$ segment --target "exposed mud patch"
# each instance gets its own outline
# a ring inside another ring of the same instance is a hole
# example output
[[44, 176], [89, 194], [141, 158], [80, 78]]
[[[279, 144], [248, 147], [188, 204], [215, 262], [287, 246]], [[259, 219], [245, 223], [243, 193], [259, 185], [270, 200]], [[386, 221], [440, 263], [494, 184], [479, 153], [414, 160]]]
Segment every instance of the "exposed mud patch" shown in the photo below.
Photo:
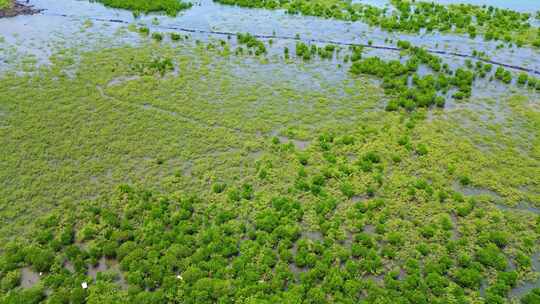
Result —
[[299, 275], [297, 274], [303, 273], [308, 271], [308, 268], [306, 267], [298, 267], [295, 263], [291, 263], [290, 265], [289, 263], [289, 268], [292, 273]]
[[110, 260], [103, 258], [101, 258], [96, 266], [93, 266], [88, 269], [88, 275], [95, 280], [98, 279], [98, 274], [106, 272], [110, 273], [114, 273], [116, 276], [116, 283], [123, 289], [127, 289], [127, 284], [124, 279], [120, 270], [118, 262], [115, 260]]
[[452, 229], [451, 240], [458, 240], [461, 236], [461, 235], [458, 228], [458, 219], [456, 215], [455, 214], [451, 214], [450, 218], [451, 218], [453, 228]]
[[75, 269], [73, 264], [69, 261], [67, 261], [64, 263], [64, 267], [69, 271], [72, 273], [75, 273]]
[[321, 232], [317, 231], [306, 231], [302, 233], [302, 237], [309, 239], [312, 241], [323, 241], [324, 239], [324, 237]]
[[466, 196], [488, 196], [494, 199], [495, 200], [502, 200], [502, 197], [496, 192], [492, 190], [480, 187], [468, 186], [463, 186], [456, 183], [455, 185], [454, 183], [454, 189], [459, 192], [463, 193]]
[[308, 148], [309, 147], [310, 141], [301, 140], [290, 138], [291, 137], [281, 135], [279, 131], [273, 130], [270, 135], [278, 138], [280, 143], [285, 144], [292, 143], [296, 148], [300, 150], [304, 150]]
[[365, 233], [372, 234], [376, 234], [376, 227], [374, 225], [368, 224], [364, 226], [363, 232]]
[[189, 161], [185, 163], [182, 169], [182, 175], [185, 177], [191, 177], [192, 175], [193, 167], [193, 163]]
[[107, 83], [107, 87], [109, 87], [122, 84], [130, 81], [139, 79], [140, 77], [136, 75], [134, 76], [121, 76], [113, 79]]
[[262, 158], [263, 154], [264, 156], [264, 151], [262, 150], [256, 150], [258, 151], [254, 151], [249, 153], [249, 157], [252, 159], [258, 160], [258, 159]]
[[[519, 285], [510, 291], [510, 297], [513, 298], [520, 298], [525, 295], [529, 293], [532, 289], [536, 288], [540, 288], [540, 278], [539, 276], [536, 280], [527, 281]], [[536, 272], [540, 271], [540, 253], [536, 253], [532, 258], [532, 267], [535, 272]]]
[[521, 211], [528, 212], [540, 215], [540, 209], [532, 206], [529, 204], [525, 202], [521, 202], [514, 206], [509, 206], [501, 204], [496, 204], [496, 206], [499, 210], [506, 211]]
[[367, 198], [367, 196], [363, 195], [353, 195], [351, 199], [353, 203], [357, 203], [361, 201], [365, 201]]
[[30, 288], [36, 285], [40, 281], [40, 277], [39, 273], [34, 272], [31, 268], [27, 267], [25, 267], [21, 269], [21, 287], [24, 288]]
[[369, 275], [365, 276], [366, 279], [371, 280], [376, 283], [378, 284], [382, 284], [384, 281], [385, 274], [379, 274], [377, 275]]
[[279, 139], [281, 143], [285, 143], [286, 144], [290, 142], [293, 143], [296, 148], [300, 150], [306, 150], [309, 145], [309, 141], [305, 141], [301, 140], [291, 139], [287, 137], [283, 136], [278, 136]]
[[6, 9], [0, 10], [0, 18], [14, 17], [20, 15], [31, 15], [39, 13], [44, 10], [35, 8], [31, 5], [25, 4], [15, 1], [12, 1], [11, 7]]

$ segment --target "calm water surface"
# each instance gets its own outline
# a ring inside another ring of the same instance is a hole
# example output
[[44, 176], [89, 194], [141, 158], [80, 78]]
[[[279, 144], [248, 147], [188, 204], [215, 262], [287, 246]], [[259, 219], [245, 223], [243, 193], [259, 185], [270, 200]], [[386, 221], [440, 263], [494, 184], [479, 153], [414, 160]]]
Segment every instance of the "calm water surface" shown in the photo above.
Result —
[[[80, 25], [86, 18], [115, 19], [142, 24], [159, 31], [163, 31], [167, 28], [188, 28], [208, 31], [247, 32], [256, 34], [286, 36], [293, 37], [297, 34], [306, 39], [319, 39], [364, 44], [370, 41], [377, 45], [392, 45], [387, 41], [408, 40], [417, 45], [432, 49], [438, 49], [469, 54], [474, 50], [486, 52], [493, 60], [540, 70], [540, 53], [537, 49], [522, 48], [518, 49], [512, 48], [497, 49], [498, 42], [486, 42], [480, 37], [472, 40], [464, 36], [434, 33], [419, 35], [388, 33], [376, 28], [372, 28], [361, 22], [350, 22], [287, 14], [281, 10], [248, 9], [217, 4], [209, 0], [201, 0], [190, 9], [181, 13], [176, 18], [151, 14], [137, 19], [129, 11], [107, 8], [100, 4], [85, 1], [63, 0], [29, 0], [35, 7], [47, 9], [40, 15], [19, 17], [7, 19], [0, 19], [0, 34], [10, 42], [17, 41], [22, 49], [30, 40], [44, 48], [55, 38], [62, 37], [69, 41], [80, 33]], [[122, 24], [109, 24], [102, 26], [104, 22], [95, 21], [96, 26], [88, 30], [93, 32], [99, 27], [99, 33], [115, 33]], [[540, 1], [529, 1], [507, 1], [514, 3], [534, 3], [540, 7]], [[366, 2], [383, 4], [386, 0], [361, 0]], [[27, 47], [28, 52], [35, 51], [32, 46]], [[58, 16], [67, 14], [70, 18]]]
[[[490, 6], [518, 11], [523, 12], [533, 12], [540, 11], [540, 1], [536, 0], [436, 0], [431, 2], [433, 2], [446, 5], [451, 4], [470, 4], [482, 6]], [[390, 1], [386, 0], [353, 0], [353, 3], [361, 3], [383, 7], [389, 4]]]

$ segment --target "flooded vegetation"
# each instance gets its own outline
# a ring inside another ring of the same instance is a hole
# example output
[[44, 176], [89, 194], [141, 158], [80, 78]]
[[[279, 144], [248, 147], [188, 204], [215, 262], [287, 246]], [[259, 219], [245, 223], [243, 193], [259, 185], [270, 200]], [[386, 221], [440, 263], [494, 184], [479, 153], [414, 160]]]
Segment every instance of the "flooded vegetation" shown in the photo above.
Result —
[[492, 6], [482, 6], [467, 4], [458, 4], [444, 5], [433, 2], [398, 0], [389, 1], [390, 5], [383, 8], [374, 5], [338, 0], [311, 1], [297, 0], [290, 1], [242, 0], [218, 0], [219, 3], [249, 7], [275, 9], [283, 9], [289, 14], [297, 14], [350, 21], [363, 21], [371, 26], [378, 27], [388, 31], [412, 32], [419, 33], [423, 31], [430, 32], [435, 31], [465, 34], [473, 38], [482, 33], [486, 40], [501, 40], [507, 42], [513, 42], [519, 45], [531, 43], [529, 38], [533, 37], [532, 45], [540, 46], [540, 36], [531, 25], [530, 21], [534, 18], [534, 12], [524, 13]]
[[135, 17], [142, 13], [159, 12], [164, 12], [171, 16], [176, 16], [180, 10], [181, 11], [189, 8], [193, 5], [191, 3], [179, 1], [171, 0], [156, 0], [152, 1], [130, 0], [98, 0], [97, 2], [103, 3], [106, 6], [124, 9], [133, 11]]
[[166, 1], [70, 1], [31, 0], [28, 4], [45, 11], [35, 15], [0, 19], [0, 220], [0, 303], [390, 303], [540, 303], [540, 56], [536, 2], [500, 4], [498, 0], [448, 1], [311, 1], [223, 0], [194, 2]]

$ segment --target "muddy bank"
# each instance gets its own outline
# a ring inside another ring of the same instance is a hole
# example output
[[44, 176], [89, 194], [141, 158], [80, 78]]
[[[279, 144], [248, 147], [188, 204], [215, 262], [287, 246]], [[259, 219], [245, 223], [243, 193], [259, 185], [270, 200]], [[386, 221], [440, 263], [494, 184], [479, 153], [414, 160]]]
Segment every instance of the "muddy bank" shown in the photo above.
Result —
[[44, 10], [34, 8], [34, 6], [15, 1], [13, 1], [11, 7], [6, 9], [0, 10], [0, 18], [15, 17], [13, 16], [24, 15], [31, 15], [36, 14]]

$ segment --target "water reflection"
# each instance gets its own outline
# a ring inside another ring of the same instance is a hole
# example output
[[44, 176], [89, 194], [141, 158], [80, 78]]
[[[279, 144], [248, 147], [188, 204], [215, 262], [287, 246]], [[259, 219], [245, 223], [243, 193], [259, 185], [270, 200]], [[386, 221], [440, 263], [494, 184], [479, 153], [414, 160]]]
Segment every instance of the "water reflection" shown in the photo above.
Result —
[[[540, 10], [540, 1], [534, 0], [522, 0], [518, 1], [498, 0], [436, 0], [427, 2], [434, 2], [438, 4], [448, 5], [451, 4], [469, 4], [481, 6], [489, 6], [523, 12], [534, 12]], [[389, 0], [353, 0], [352, 3], [359, 3], [377, 6], [380, 7], [388, 6], [390, 2]]]
[[[540, 53], [537, 49], [523, 48], [510, 48], [496, 49], [500, 42], [491, 41], [487, 42], [480, 37], [473, 39], [459, 35], [431, 33], [421, 35], [389, 33], [377, 28], [373, 28], [361, 22], [350, 22], [287, 14], [282, 10], [249, 9], [217, 4], [209, 0], [199, 1], [190, 9], [181, 13], [175, 18], [154, 14], [146, 15], [136, 19], [130, 11], [107, 8], [100, 4], [85, 1], [63, 0], [31, 0], [30, 3], [36, 7], [47, 9], [42, 15], [30, 16], [20, 16], [16, 18], [0, 20], [0, 34], [11, 42], [18, 40], [12, 37], [31, 37], [36, 44], [46, 47], [55, 38], [61, 37], [72, 42], [80, 32], [80, 26], [85, 18], [122, 20], [128, 23], [136, 22], [158, 30], [169, 28], [187, 28], [207, 31], [248, 32], [264, 35], [272, 35], [293, 37], [297, 35], [305, 39], [332, 40], [361, 44], [367, 44], [370, 40], [373, 44], [393, 46], [399, 40], [407, 40], [416, 45], [428, 48], [470, 54], [474, 50], [486, 52], [492, 60], [503, 62], [513, 65], [540, 70]], [[98, 28], [101, 34], [114, 34], [123, 24], [110, 24]], [[371, 2], [382, 2], [378, 0], [367, 0]], [[71, 18], [59, 17], [65, 14]], [[96, 31], [95, 27], [88, 31]], [[18, 43], [24, 45], [19, 38]]]

